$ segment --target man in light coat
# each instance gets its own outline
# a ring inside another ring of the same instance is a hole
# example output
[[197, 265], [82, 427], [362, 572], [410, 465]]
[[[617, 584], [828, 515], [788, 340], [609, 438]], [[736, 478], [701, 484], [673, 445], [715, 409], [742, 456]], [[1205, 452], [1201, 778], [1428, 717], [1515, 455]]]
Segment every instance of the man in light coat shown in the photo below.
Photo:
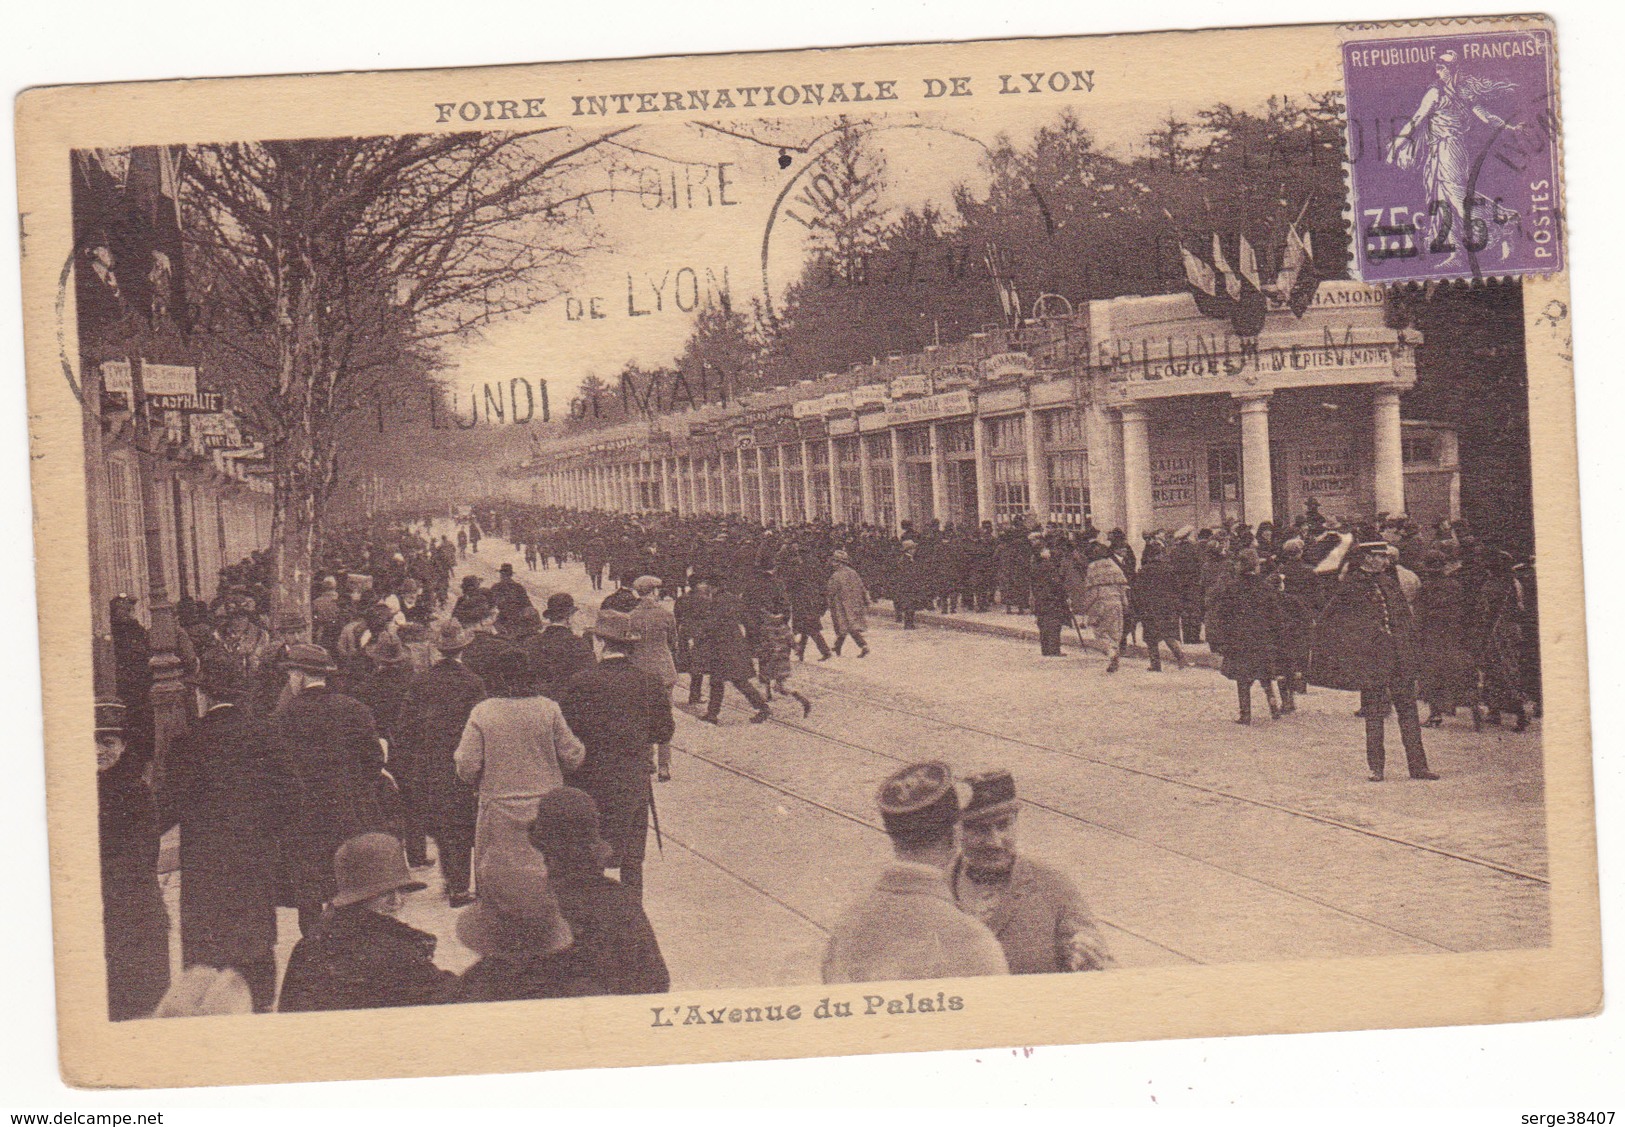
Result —
[[825, 587], [835, 635], [833, 652], [839, 656], [846, 638], [850, 636], [860, 647], [859, 657], [866, 657], [870, 651], [863, 633], [867, 628], [867, 608], [871, 600], [868, 590], [862, 578], [853, 566], [850, 555], [843, 549], [833, 553], [834, 570]]
[[827, 983], [928, 979], [1009, 973], [1006, 957], [991, 930], [955, 906], [948, 876], [957, 854], [956, 830], [961, 806], [949, 765], [933, 761], [914, 764], [892, 775], [881, 786], [876, 800], [896, 858], [883, 872], [873, 890], [846, 911], [831, 933], [822, 962], [822, 980]]
[[996, 770], [969, 777], [971, 797], [962, 815], [962, 852], [949, 877], [959, 908], [985, 923], [1002, 947], [1012, 974], [1056, 973], [1101, 970], [1115, 965], [1088, 907], [1072, 881], [1060, 871], [1017, 852], [1015, 828], [1019, 809], [1013, 778], [1009, 771]]

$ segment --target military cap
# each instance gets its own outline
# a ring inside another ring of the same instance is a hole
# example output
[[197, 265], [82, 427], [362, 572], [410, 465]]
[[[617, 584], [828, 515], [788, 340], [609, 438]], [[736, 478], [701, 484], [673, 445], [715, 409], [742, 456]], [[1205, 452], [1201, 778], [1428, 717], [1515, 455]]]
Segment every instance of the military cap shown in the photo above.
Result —
[[970, 787], [971, 795], [962, 813], [962, 820], [968, 823], [993, 818], [1015, 811], [1019, 807], [1012, 773], [1007, 770], [997, 769], [972, 775], [964, 780]]
[[610, 608], [599, 608], [592, 632], [601, 640], [619, 642], [635, 642], [640, 640], [640, 636], [634, 627], [630, 614]]
[[959, 820], [960, 802], [949, 765], [940, 761], [928, 761], [910, 765], [888, 777], [877, 792], [877, 804], [887, 833], [894, 836], [914, 836], [952, 826]]
[[280, 663], [283, 668], [295, 668], [314, 673], [329, 673], [337, 670], [327, 651], [323, 646], [307, 643], [291, 643], [286, 648]]
[[127, 708], [121, 700], [105, 699], [95, 702], [95, 734], [112, 733], [123, 734], [126, 729]]

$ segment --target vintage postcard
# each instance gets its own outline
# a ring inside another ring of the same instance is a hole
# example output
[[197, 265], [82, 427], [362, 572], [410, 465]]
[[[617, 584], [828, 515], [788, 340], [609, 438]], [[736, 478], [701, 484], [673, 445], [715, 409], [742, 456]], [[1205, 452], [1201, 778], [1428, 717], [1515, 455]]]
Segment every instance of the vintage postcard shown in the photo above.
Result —
[[1556, 32], [1540, 15], [33, 89], [17, 101], [24, 282], [61, 1068], [76, 1085], [173, 1087], [1542, 1019], [1595, 1012], [1601, 984]]

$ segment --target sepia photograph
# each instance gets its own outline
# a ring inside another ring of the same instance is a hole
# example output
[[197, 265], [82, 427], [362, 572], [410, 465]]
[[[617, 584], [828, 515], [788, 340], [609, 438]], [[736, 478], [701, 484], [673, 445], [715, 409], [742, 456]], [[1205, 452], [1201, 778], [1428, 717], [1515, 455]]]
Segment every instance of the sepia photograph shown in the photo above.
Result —
[[[39, 574], [60, 1032], [68, 1082], [143, 1087], [1524, 1019], [1594, 1012], [1601, 998], [1563, 180], [1556, 34], [1543, 16], [531, 66], [28, 90], [18, 102], [36, 535], [62, 549]], [[316, 1062], [347, 1028], [470, 1039], [454, 1057], [429, 1050]], [[488, 1047], [537, 1014], [562, 1042]], [[168, 1039], [197, 1037], [243, 1051], [194, 1058]], [[1190, 66], [1149, 80], [1145, 63], [1174, 52]], [[1211, 1014], [1166, 999], [1212, 989]]]

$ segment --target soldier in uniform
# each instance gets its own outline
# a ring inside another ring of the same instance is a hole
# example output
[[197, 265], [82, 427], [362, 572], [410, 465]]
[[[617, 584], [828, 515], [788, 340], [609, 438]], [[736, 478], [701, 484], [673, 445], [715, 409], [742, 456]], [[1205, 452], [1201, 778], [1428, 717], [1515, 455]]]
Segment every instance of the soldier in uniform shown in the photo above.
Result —
[[877, 804], [895, 856], [871, 892], [846, 910], [831, 934], [823, 957], [822, 980], [826, 983], [924, 979], [1010, 973], [1005, 955], [992, 931], [956, 906], [948, 877], [957, 856], [957, 830], [961, 805], [949, 766], [933, 760], [911, 765], [887, 778], [877, 794]]
[[985, 923], [999, 941], [1013, 975], [1104, 970], [1114, 964], [1087, 905], [1071, 880], [1058, 870], [1017, 852], [1015, 830], [1019, 809], [1012, 773], [997, 769], [969, 777], [971, 796], [962, 815], [962, 850], [949, 878], [959, 908]]

